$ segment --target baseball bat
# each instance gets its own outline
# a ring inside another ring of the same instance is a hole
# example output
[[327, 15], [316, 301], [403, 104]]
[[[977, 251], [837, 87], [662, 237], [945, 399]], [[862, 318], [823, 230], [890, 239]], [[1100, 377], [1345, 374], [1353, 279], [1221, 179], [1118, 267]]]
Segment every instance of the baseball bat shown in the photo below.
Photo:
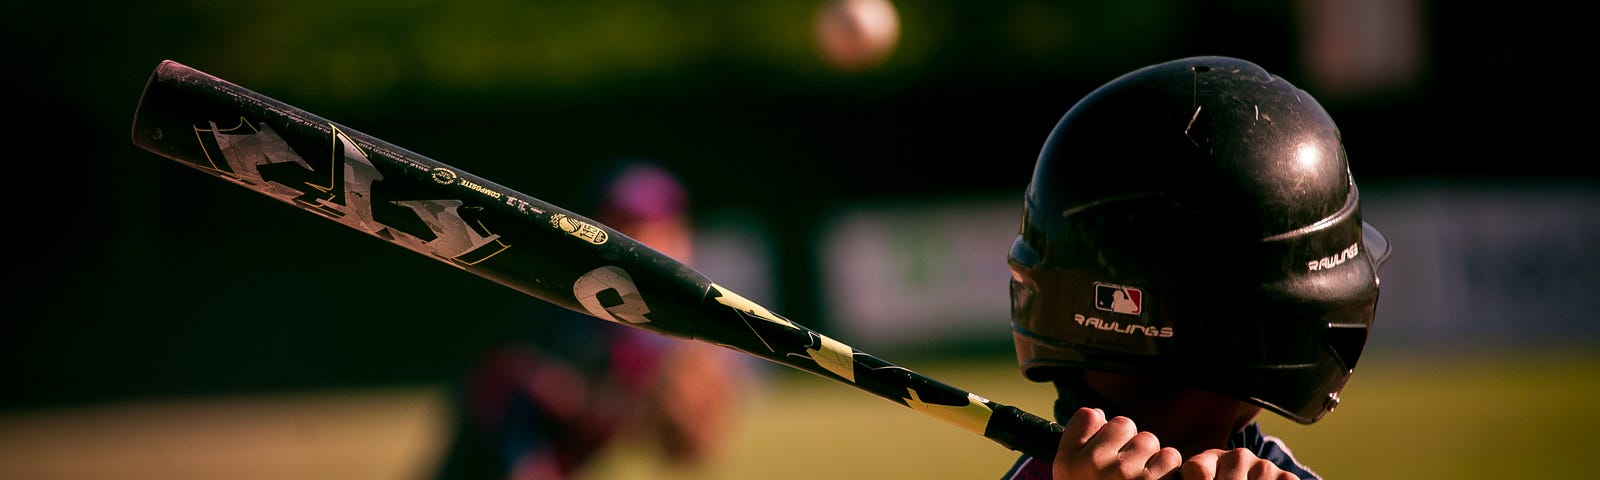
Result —
[[172, 60], [165, 60], [152, 72], [139, 98], [132, 126], [132, 142], [139, 147], [441, 262], [555, 305], [600, 319], [665, 335], [715, 344], [843, 383], [991, 439], [1002, 446], [1045, 461], [1052, 460], [1063, 429], [1059, 424], [939, 381], [861, 351], [771, 311], [681, 263], [597, 221], [418, 154]]

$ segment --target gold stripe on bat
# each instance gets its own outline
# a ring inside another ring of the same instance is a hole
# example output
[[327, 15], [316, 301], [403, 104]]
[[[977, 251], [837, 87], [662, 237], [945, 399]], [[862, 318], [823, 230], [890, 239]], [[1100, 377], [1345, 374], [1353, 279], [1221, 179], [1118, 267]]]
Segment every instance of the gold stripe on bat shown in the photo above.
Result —
[[[808, 355], [821, 367], [854, 383], [854, 372], [853, 349], [847, 345], [820, 334], [816, 334], [820, 341], [820, 346], [815, 349], [807, 349]], [[764, 307], [714, 283], [710, 286], [718, 292], [717, 302], [751, 316], [776, 324], [799, 330], [800, 328], [791, 322], [771, 312]]]
[[816, 334], [821, 344], [819, 349], [808, 349], [807, 352], [816, 363], [823, 368], [854, 383], [854, 375], [853, 368], [854, 364], [853, 349], [847, 345], [820, 334]]
[[907, 406], [914, 410], [956, 425], [980, 435], [984, 434], [993, 411], [986, 404], [983, 398], [971, 393], [967, 396], [968, 404], [963, 406], [956, 406], [924, 403], [919, 399], [915, 390], [907, 389], [911, 396], [906, 401]]
[[710, 286], [717, 290], [719, 295], [716, 299], [719, 303], [751, 316], [773, 323], [785, 326], [794, 329], [799, 329], [793, 323], [771, 312], [764, 307], [716, 284]]

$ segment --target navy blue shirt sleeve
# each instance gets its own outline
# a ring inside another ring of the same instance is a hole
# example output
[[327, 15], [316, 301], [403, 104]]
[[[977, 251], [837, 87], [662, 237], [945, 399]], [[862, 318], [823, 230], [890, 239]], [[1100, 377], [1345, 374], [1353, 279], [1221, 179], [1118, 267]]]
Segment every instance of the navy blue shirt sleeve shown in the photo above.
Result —
[[1277, 437], [1263, 434], [1260, 429], [1258, 424], [1253, 423], [1231, 437], [1227, 445], [1227, 449], [1244, 448], [1253, 452], [1260, 458], [1273, 462], [1282, 470], [1294, 473], [1302, 480], [1320, 480], [1321, 477], [1296, 460], [1292, 452], [1282, 440]]

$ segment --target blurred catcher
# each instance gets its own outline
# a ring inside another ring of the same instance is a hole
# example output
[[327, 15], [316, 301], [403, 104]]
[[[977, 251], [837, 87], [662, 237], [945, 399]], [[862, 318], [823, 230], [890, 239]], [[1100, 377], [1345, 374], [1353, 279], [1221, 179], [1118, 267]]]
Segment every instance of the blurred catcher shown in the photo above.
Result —
[[[550, 305], [541, 304], [540, 316], [529, 319], [530, 335], [487, 352], [463, 381], [457, 403], [455, 434], [435, 477], [441, 480], [496, 479], [514, 480], [578, 478], [607, 448], [630, 436], [656, 446], [670, 466], [695, 467], [715, 457], [736, 412], [747, 367], [729, 351], [707, 343], [678, 339], [595, 319]], [[672, 172], [653, 162], [634, 160], [619, 163], [604, 175], [594, 213], [595, 219], [679, 261], [689, 262], [693, 247], [686, 189]]]

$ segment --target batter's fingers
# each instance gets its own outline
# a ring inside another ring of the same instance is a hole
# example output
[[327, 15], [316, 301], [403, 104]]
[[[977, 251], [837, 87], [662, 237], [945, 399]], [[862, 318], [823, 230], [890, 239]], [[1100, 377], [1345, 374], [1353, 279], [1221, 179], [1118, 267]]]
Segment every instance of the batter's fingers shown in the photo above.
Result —
[[1059, 479], [1072, 479], [1076, 475], [1091, 475], [1094, 470], [1088, 454], [1084, 449], [1085, 445], [1106, 423], [1103, 412], [1097, 409], [1087, 408], [1079, 408], [1068, 420], [1063, 427], [1062, 439], [1059, 443], [1055, 459], [1052, 465], [1052, 477]]
[[1091, 439], [1101, 428], [1106, 422], [1103, 412], [1099, 409], [1087, 408], [1079, 408], [1069, 419], [1064, 426], [1062, 446], [1081, 447]]
[[1153, 433], [1145, 431], [1138, 431], [1122, 445], [1116, 457], [1116, 461], [1111, 467], [1120, 474], [1121, 478], [1136, 479], [1149, 479], [1158, 478], [1182, 461], [1174, 463], [1167, 469], [1152, 471], [1152, 463], [1162, 451], [1159, 440]]
[[[1089, 451], [1091, 462], [1097, 469], [1103, 471], [1116, 466], [1120, 459], [1123, 448], [1138, 433], [1135, 423], [1127, 417], [1119, 416], [1106, 421], [1097, 434], [1086, 443], [1084, 448]], [[1143, 460], [1137, 463], [1142, 467]]]
[[1205, 451], [1186, 460], [1181, 467], [1181, 478], [1185, 480], [1242, 480], [1246, 479], [1287, 480], [1298, 480], [1297, 476], [1289, 472], [1282, 471], [1278, 466], [1269, 461], [1259, 458], [1251, 451], [1242, 448], [1226, 451], [1214, 449]]
[[1247, 476], [1254, 466], [1249, 461], [1258, 459], [1251, 451], [1242, 448], [1238, 448], [1222, 453], [1218, 458], [1216, 469], [1216, 480], [1245, 480], [1252, 477]]
[[1165, 447], [1158, 450], [1145, 464], [1145, 478], [1157, 478], [1161, 479], [1176, 478], [1181, 474], [1180, 467], [1184, 461], [1181, 454], [1175, 447]]
[[1247, 474], [1244, 478], [1252, 479], [1271, 480], [1298, 480], [1298, 476], [1292, 473], [1283, 470], [1275, 464], [1264, 459], [1257, 458], [1254, 463], [1248, 470]]
[[1181, 466], [1181, 479], [1186, 480], [1210, 480], [1216, 478], [1218, 458], [1223, 451], [1212, 449], [1197, 454], [1185, 460]]
[[1146, 431], [1137, 431], [1130, 439], [1125, 442], [1120, 451], [1126, 454], [1141, 454], [1146, 457], [1153, 455], [1161, 449], [1159, 440], [1153, 433]]

